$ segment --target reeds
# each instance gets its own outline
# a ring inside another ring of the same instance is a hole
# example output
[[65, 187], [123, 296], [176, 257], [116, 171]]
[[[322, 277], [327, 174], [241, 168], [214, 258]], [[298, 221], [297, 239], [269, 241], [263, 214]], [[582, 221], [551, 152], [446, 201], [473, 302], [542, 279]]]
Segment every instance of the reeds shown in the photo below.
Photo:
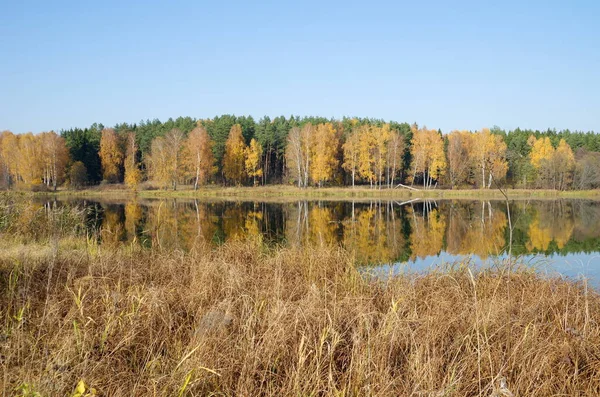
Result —
[[466, 266], [384, 278], [357, 271], [351, 254], [339, 248], [270, 248], [256, 241], [229, 242], [220, 247], [198, 246], [190, 252], [141, 249], [134, 245], [116, 249], [88, 244], [35, 256], [25, 250], [17, 256], [0, 254], [0, 394], [7, 396], [38, 392], [44, 396], [73, 395], [76, 388], [104, 396], [204, 396], [209, 395], [330, 396], [492, 396], [600, 395], [600, 297], [583, 282], [544, 277], [526, 268], [496, 268], [477, 271]]

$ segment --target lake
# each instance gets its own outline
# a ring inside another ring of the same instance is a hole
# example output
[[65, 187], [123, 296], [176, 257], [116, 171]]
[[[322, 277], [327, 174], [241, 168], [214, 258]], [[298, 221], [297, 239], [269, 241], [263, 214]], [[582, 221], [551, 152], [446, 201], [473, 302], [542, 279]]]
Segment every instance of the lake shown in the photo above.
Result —
[[457, 200], [418, 200], [407, 202], [381, 200], [353, 201], [307, 201], [261, 202], [178, 199], [137, 199], [129, 201], [78, 198], [47, 202], [54, 205], [75, 204], [87, 207], [88, 227], [102, 244], [124, 244], [136, 242], [143, 246], [189, 250], [199, 243], [210, 242], [217, 245], [231, 239], [258, 238], [269, 244], [290, 245], [339, 245], [353, 252], [359, 265], [385, 272], [397, 272], [409, 269], [422, 270], [439, 264], [466, 260], [477, 265], [494, 264], [511, 253], [520, 260], [538, 267], [543, 271], [558, 272], [570, 277], [588, 276], [596, 286], [600, 278], [600, 202], [591, 200], [514, 200], [509, 203], [510, 218], [505, 201]]

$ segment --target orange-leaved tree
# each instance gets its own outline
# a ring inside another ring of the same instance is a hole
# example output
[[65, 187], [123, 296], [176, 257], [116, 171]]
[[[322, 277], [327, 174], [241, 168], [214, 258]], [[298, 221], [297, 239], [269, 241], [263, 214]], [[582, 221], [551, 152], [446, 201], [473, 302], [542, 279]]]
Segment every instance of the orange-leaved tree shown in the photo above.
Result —
[[102, 129], [99, 156], [100, 156], [104, 180], [110, 183], [119, 183], [121, 176], [121, 169], [123, 165], [123, 161], [124, 157], [123, 148], [118, 135], [113, 128]]
[[124, 181], [127, 186], [135, 190], [141, 181], [141, 172], [138, 165], [137, 160], [137, 155], [138, 149], [135, 137], [135, 133], [129, 131], [126, 136], [126, 142], [125, 155], [124, 166], [125, 170], [124, 173]]
[[36, 184], [42, 182], [43, 164], [38, 160], [42, 158], [42, 150], [41, 139], [37, 136], [33, 135], [30, 131], [29, 133], [23, 134], [17, 136], [17, 148], [18, 153], [17, 162], [17, 169], [18, 179], [27, 185]]
[[447, 136], [448, 140], [447, 154], [448, 160], [448, 179], [453, 189], [464, 183], [468, 183], [473, 166], [473, 134], [468, 131], [453, 131]]
[[194, 181], [194, 190], [197, 190], [199, 185], [205, 183], [212, 174], [216, 171], [215, 164], [215, 158], [212, 150], [213, 144], [206, 130], [203, 126], [198, 126], [189, 133], [184, 145], [184, 154], [186, 166]]

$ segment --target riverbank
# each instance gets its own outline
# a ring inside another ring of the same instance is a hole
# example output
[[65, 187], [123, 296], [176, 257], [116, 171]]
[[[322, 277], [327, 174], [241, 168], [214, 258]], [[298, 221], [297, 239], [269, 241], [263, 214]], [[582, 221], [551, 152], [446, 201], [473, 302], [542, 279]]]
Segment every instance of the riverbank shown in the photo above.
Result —
[[[497, 189], [474, 189], [452, 190], [437, 189], [427, 190], [413, 190], [404, 188], [390, 189], [371, 189], [367, 187], [337, 187], [317, 188], [311, 187], [303, 189], [287, 185], [275, 185], [252, 187], [236, 187], [208, 186], [195, 190], [190, 186], [182, 186], [177, 190], [141, 190], [133, 191], [120, 186], [105, 185], [81, 190], [60, 190], [56, 192], [34, 193], [38, 195], [75, 196], [96, 197], [129, 198], [135, 197], [144, 198], [215, 198], [236, 199], [254, 201], [268, 201], [264, 199], [299, 199], [306, 200], [329, 199], [334, 200], [357, 199], [370, 199], [405, 200], [429, 198], [448, 199], [504, 199], [503, 193]], [[534, 199], [578, 198], [600, 200], [600, 190], [572, 191], [541, 190], [529, 189], [506, 189], [506, 193], [510, 199]]]

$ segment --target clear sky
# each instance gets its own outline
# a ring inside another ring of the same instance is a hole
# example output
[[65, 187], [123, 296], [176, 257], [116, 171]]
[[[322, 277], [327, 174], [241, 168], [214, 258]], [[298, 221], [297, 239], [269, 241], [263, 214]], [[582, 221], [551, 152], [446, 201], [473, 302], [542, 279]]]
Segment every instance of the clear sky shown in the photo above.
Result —
[[372, 1], [238, 1], [0, 1], [0, 128], [17, 132], [55, 130], [101, 122], [106, 125], [157, 118], [188, 116], [206, 118], [225, 113], [275, 116], [281, 115], [362, 116], [413, 122], [447, 131], [454, 129], [476, 129], [496, 125], [510, 130], [516, 127], [540, 129], [550, 128], [600, 131], [600, 1]]

